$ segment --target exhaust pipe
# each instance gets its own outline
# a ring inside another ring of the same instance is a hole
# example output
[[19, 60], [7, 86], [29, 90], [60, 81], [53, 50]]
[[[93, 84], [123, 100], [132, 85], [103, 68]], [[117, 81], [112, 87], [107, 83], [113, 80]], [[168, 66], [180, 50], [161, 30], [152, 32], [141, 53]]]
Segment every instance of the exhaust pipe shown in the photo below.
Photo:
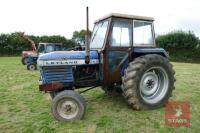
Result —
[[86, 8], [86, 38], [85, 42], [86, 44], [85, 43], [86, 47], [85, 49], [86, 49], [85, 63], [88, 64], [90, 63], [90, 52], [89, 39], [89, 10], [87, 6]]

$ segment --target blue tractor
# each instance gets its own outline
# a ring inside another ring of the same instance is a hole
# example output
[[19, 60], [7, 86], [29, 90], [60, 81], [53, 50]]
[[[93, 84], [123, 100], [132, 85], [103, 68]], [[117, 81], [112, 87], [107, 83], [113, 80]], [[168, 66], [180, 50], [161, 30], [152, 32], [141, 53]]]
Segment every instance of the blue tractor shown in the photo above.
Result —
[[90, 41], [90, 44], [86, 45], [86, 51], [64, 51], [48, 53], [40, 56], [38, 60], [41, 76], [39, 83], [39, 87], [40, 91], [49, 92], [52, 98], [52, 113], [55, 118], [60, 121], [67, 121], [80, 119], [84, 116], [86, 105], [84, 98], [75, 90], [80, 88], [89, 87], [87, 90], [81, 91], [83, 92], [101, 86], [105, 92], [111, 93], [117, 90], [117, 92], [121, 93], [127, 102], [129, 106], [136, 110], [153, 109], [164, 106], [172, 94], [175, 80], [173, 67], [169, 62], [168, 55], [164, 49], [156, 47], [155, 41], [154, 24], [153, 26], [154, 18], [148, 17], [119, 14], [110, 14], [98, 20], [94, 23], [94, 27]]
[[62, 44], [60, 43], [39, 43], [38, 48], [37, 50], [36, 48], [36, 53], [34, 54], [29, 54], [26, 58], [27, 70], [29, 70], [33, 71], [37, 69], [37, 62], [38, 56], [42, 55], [43, 54], [55, 51], [62, 51]]

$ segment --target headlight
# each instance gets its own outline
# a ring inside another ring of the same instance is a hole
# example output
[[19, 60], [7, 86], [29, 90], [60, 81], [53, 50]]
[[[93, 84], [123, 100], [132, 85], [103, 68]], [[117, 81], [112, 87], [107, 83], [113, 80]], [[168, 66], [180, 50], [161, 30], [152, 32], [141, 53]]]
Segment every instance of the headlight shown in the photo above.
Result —
[[39, 81], [38, 80], [39, 85], [42, 85], [43, 83], [43, 78], [41, 74]]
[[40, 80], [38, 81], [39, 85], [42, 85], [44, 83], [42, 82], [44, 81]]
[[44, 66], [44, 61], [38, 60], [37, 61], [38, 66]]

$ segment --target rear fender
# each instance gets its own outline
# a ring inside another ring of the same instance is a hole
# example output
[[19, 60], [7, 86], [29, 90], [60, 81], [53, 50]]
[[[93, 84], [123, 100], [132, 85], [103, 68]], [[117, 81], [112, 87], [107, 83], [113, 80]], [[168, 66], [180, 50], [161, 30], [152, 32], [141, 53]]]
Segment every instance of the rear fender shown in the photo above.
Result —
[[121, 76], [125, 75], [124, 74], [125, 69], [128, 67], [129, 62], [133, 61], [135, 58], [149, 54], [157, 54], [162, 56], [166, 58], [170, 58], [169, 57], [166, 51], [162, 48], [133, 48], [130, 55], [132, 60], [130, 60], [128, 56], [124, 58], [127, 58], [125, 59], [124, 60], [124, 61], [120, 67], [121, 71], [120, 69], [121, 73]]
[[136, 57], [142, 56], [148, 54], [157, 54], [167, 58], [169, 57], [166, 51], [162, 48], [133, 48], [132, 53], [133, 58], [138, 58]]

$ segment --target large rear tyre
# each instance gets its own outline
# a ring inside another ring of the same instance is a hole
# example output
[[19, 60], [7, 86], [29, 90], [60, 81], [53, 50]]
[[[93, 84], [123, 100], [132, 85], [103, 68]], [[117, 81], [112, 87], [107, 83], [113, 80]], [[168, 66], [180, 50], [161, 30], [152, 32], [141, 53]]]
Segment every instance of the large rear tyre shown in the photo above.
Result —
[[28, 63], [28, 57], [23, 57], [25, 58], [21, 58], [23, 59], [21, 60], [23, 65], [27, 65]]
[[145, 55], [137, 58], [129, 64], [128, 68], [125, 70], [125, 74], [122, 78], [122, 89], [124, 98], [126, 99], [128, 103], [132, 108], [137, 110], [146, 109], [154, 109], [163, 106], [168, 100], [172, 94], [173, 89], [175, 88], [174, 85], [175, 80], [174, 75], [175, 73], [172, 67], [167, 58], [165, 58], [159, 55], [152, 54], [150, 55]]
[[52, 113], [55, 118], [60, 121], [69, 121], [82, 119], [84, 115], [86, 107], [85, 101], [83, 97], [78, 93], [74, 91], [70, 90], [67, 90], [57, 93], [57, 95], [53, 98], [52, 103]]

